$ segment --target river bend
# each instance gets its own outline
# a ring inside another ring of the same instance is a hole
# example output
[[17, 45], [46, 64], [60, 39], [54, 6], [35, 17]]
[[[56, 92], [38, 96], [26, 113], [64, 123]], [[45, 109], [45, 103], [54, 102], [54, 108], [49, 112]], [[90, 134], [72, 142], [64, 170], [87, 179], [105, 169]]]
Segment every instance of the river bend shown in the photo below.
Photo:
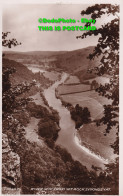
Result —
[[64, 72], [60, 81], [56, 81], [54, 84], [47, 89], [44, 90], [44, 95], [46, 99], [48, 102], [49, 106], [51, 106], [56, 110], [59, 112], [60, 120], [60, 126], [61, 130], [59, 131], [59, 135], [57, 140], [56, 143], [57, 144], [63, 147], [72, 155], [73, 159], [78, 161], [82, 164], [84, 165], [90, 170], [92, 165], [99, 167], [104, 168], [104, 163], [106, 163], [108, 162], [101, 157], [93, 153], [88, 149], [83, 146], [80, 145], [80, 142], [76, 134], [77, 130], [75, 128], [75, 124], [73, 120], [71, 119], [70, 112], [62, 105], [61, 100], [56, 98], [55, 93], [55, 88], [57, 88], [59, 84], [63, 83], [66, 79], [69, 76], [65, 73]]

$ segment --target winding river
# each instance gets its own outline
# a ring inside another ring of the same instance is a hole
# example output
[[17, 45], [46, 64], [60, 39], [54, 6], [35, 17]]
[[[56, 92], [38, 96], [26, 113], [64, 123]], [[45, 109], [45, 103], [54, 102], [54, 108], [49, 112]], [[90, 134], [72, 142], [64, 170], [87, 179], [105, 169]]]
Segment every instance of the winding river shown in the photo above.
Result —
[[59, 136], [56, 142], [56, 144], [61, 145], [59, 146], [63, 147], [72, 155], [73, 159], [78, 161], [84, 165], [90, 170], [92, 166], [92, 165], [103, 168], [104, 170], [104, 163], [107, 163], [107, 161], [101, 157], [93, 153], [88, 149], [81, 145], [76, 133], [77, 133], [77, 130], [75, 128], [75, 124], [73, 120], [71, 119], [70, 112], [63, 106], [62, 105], [61, 100], [56, 98], [55, 93], [55, 88], [60, 84], [64, 82], [68, 76], [66, 73], [63, 73], [62, 77], [60, 81], [56, 81], [54, 84], [44, 91], [44, 95], [50, 106], [51, 106], [56, 110], [59, 112], [60, 120], [60, 126], [61, 130], [59, 132]]

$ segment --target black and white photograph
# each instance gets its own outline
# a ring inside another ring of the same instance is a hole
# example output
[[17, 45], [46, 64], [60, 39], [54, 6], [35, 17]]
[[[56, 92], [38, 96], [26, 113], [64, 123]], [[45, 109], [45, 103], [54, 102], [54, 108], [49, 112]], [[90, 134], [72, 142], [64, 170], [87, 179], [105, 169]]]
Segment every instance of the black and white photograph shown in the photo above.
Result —
[[1, 191], [3, 195], [119, 195], [119, 38], [120, 4], [111, 1], [111, 3], [93, 3], [93, 1], [82, 1], [81, 3], [71, 2], [66, 3], [61, 1], [48, 3], [41, 1], [43, 3], [28, 3], [7, 3], [2, 5], [2, 109], [2, 160]]

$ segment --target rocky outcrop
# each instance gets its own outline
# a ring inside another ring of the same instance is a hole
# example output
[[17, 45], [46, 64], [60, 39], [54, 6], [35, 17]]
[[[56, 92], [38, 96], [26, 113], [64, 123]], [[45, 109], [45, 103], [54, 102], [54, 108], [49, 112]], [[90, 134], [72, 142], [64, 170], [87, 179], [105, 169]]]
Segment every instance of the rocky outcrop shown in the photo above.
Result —
[[8, 142], [8, 138], [6, 134], [2, 134], [2, 182], [3, 190], [3, 194], [8, 192], [5, 191], [13, 189], [14, 191], [15, 192], [14, 188], [15, 189], [18, 191], [19, 191], [21, 185], [21, 181], [20, 164], [20, 157], [16, 153], [12, 151], [10, 147]]

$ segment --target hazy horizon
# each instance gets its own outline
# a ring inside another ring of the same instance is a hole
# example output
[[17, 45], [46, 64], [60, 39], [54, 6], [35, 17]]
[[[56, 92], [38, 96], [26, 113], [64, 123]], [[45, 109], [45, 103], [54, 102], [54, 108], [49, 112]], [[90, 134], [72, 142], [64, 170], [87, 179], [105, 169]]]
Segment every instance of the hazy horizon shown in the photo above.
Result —
[[95, 47], [95, 45], [91, 46], [88, 46], [83, 48], [79, 48], [74, 50], [75, 49], [71, 50], [35, 50], [25, 51], [21, 51], [15, 50], [17, 51], [12, 50], [13, 48], [9, 50], [1, 50], [4, 52], [19, 52], [23, 53], [30, 52], [67, 52], [79, 50], [90, 47]]

